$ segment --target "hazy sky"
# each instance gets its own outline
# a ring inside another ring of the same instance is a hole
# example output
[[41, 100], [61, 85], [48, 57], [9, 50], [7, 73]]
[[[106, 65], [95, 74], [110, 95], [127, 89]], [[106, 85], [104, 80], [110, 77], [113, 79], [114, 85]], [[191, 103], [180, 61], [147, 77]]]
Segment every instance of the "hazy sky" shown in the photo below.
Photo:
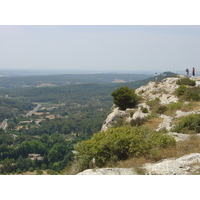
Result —
[[65, 25], [61, 26], [57, 25], [47, 26], [28, 26], [8, 25], [10, 26], [0, 25], [0, 69], [42, 69], [73, 70], [112, 71], [154, 71], [158, 70], [163, 71], [171, 71], [175, 72], [179, 70], [185, 70], [186, 67], [200, 69], [200, 26], [159, 26], [117, 25], [113, 26], [109, 25], [104, 26], [98, 25]]

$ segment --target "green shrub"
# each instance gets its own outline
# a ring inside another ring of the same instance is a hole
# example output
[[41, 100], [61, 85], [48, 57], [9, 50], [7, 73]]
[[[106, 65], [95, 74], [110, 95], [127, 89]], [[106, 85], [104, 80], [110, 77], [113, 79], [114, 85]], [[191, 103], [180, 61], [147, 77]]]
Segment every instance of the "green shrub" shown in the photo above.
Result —
[[147, 101], [146, 105], [147, 103], [147, 105], [152, 107], [160, 103], [160, 99], [158, 97], [153, 100]]
[[200, 99], [200, 93], [199, 88], [188, 88], [184, 93], [183, 98], [188, 101], [191, 100], [195, 101], [199, 101]]
[[142, 106], [141, 109], [142, 112], [144, 113], [148, 113], [148, 109], [147, 108]]
[[23, 171], [21, 169], [17, 168], [16, 173], [19, 174], [23, 173]]
[[36, 173], [36, 175], [42, 175], [43, 173], [43, 171], [39, 170], [37, 170]]
[[28, 171], [33, 172], [34, 170], [33, 166], [32, 168], [31, 166]]
[[177, 96], [181, 96], [184, 95], [184, 94], [187, 89], [188, 88], [184, 85], [179, 86], [176, 90], [175, 93]]
[[167, 112], [167, 107], [165, 106], [159, 106], [155, 111], [156, 113], [161, 114], [163, 114], [166, 110]]
[[167, 107], [169, 110], [178, 109], [182, 108], [183, 104], [183, 102], [171, 102], [171, 103], [167, 105]]
[[116, 122], [113, 126], [115, 128], [123, 126], [125, 123], [125, 121], [123, 117], [119, 117]]
[[148, 120], [145, 118], [138, 117], [135, 119], [133, 119], [130, 121], [130, 125], [133, 126], [140, 126], [146, 122]]
[[174, 132], [183, 133], [189, 134], [190, 133], [200, 133], [200, 114], [193, 114], [183, 117], [180, 118], [179, 122], [176, 123], [174, 128], [173, 129]]
[[151, 149], [156, 147], [160, 148], [164, 148], [168, 146], [175, 145], [175, 139], [163, 132], [159, 132], [151, 131], [145, 129], [141, 127], [134, 127], [126, 126], [118, 128], [111, 128], [105, 132], [101, 132], [94, 134], [90, 140], [79, 142], [75, 148], [78, 153], [76, 155], [76, 159], [81, 165], [80, 170], [88, 169], [93, 159], [97, 167], [102, 167], [106, 165], [106, 163], [119, 161], [120, 160], [124, 160], [130, 157], [135, 157], [144, 155], [148, 155]]
[[195, 86], [196, 83], [194, 83], [196, 82], [188, 78], [182, 78], [178, 80], [177, 83], [178, 85], [182, 85]]
[[142, 97], [139, 97], [136, 93], [135, 95], [135, 91], [136, 90], [132, 89], [129, 88], [125, 86], [123, 87], [122, 87], [116, 90], [111, 94], [114, 98], [113, 102], [114, 102], [115, 105], [119, 107], [119, 109], [124, 110], [126, 110], [128, 108], [134, 108], [138, 103], [141, 98]]
[[136, 111], [131, 111], [130, 114], [131, 119], [132, 118], [135, 112]]
[[187, 88], [186, 86], [182, 85], [178, 88], [177, 88], [175, 92], [177, 96], [181, 97], [184, 100], [188, 101], [192, 100], [195, 101], [199, 101], [200, 99], [200, 88], [196, 87], [192, 88]]
[[54, 171], [55, 170], [49, 169], [47, 170], [47, 174], [52, 175], [56, 175], [58, 173]]
[[41, 167], [42, 171], [43, 170], [47, 169], [47, 165], [46, 164], [42, 164]]

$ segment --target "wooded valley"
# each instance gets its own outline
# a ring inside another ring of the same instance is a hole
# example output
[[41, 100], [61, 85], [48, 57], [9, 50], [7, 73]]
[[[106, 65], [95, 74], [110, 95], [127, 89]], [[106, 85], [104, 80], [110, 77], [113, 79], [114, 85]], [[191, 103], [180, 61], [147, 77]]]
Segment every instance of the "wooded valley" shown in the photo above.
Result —
[[[132, 75], [109, 74], [105, 75], [83, 75], [79, 76], [73, 75], [41, 76], [18, 78], [20, 77], [0, 77], [0, 122], [8, 118], [7, 126], [4, 130], [0, 128], [0, 174], [21, 173], [36, 170], [38, 174], [43, 174], [42, 170], [48, 170], [48, 174], [54, 174], [61, 173], [64, 168], [68, 164], [73, 160], [73, 155], [74, 146], [76, 146], [77, 142], [89, 139], [92, 135], [100, 130], [106, 117], [111, 110], [113, 103], [111, 93], [118, 88], [122, 86], [127, 86], [134, 89], [149, 82], [154, 78], [144, 75]], [[26, 114], [36, 107], [38, 105], [38, 109], [30, 116]], [[45, 83], [50, 83], [55, 85], [44, 85], [40, 87], [35, 87]], [[117, 79], [124, 80], [123, 83], [116, 83]], [[131, 81], [136, 79], [137, 76], [137, 81]]]

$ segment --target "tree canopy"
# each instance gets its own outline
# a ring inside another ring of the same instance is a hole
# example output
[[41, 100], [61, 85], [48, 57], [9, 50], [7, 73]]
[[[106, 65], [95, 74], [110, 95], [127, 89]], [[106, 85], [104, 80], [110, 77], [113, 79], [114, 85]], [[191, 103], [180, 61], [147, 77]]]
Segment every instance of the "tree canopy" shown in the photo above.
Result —
[[135, 95], [135, 91], [136, 90], [132, 89], [129, 88], [125, 86], [123, 87], [122, 87], [116, 90], [111, 94], [114, 98], [113, 102], [114, 102], [115, 105], [119, 107], [119, 109], [124, 110], [126, 110], [128, 108], [134, 108], [138, 103], [141, 98], [136, 94]]

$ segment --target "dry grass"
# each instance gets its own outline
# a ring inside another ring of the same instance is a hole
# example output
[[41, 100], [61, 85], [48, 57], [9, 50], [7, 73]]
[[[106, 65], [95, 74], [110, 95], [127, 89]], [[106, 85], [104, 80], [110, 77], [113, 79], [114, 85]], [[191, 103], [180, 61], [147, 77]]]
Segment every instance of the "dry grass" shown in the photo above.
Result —
[[187, 112], [196, 110], [200, 109], [200, 102], [190, 102], [188, 103], [183, 103], [181, 107], [179, 108], [173, 107], [175, 108], [171, 107], [171, 109], [168, 105], [168, 109], [163, 113], [166, 115], [174, 117], [176, 116], [176, 111], [180, 110], [184, 112]]
[[116, 166], [117, 167], [122, 168], [126, 168], [139, 167], [148, 162], [148, 161], [151, 162], [151, 160], [146, 158], [143, 156], [141, 157], [135, 158], [131, 158], [124, 161], [119, 161]]
[[144, 127], [148, 129], [149, 130], [153, 131], [158, 128], [158, 125], [163, 122], [163, 119], [161, 118], [153, 118], [147, 121], [147, 122], [142, 125]]
[[[24, 173], [20, 174], [13, 174], [16, 175], [36, 175], [36, 170], [32, 172], [28, 171]], [[48, 175], [47, 172], [47, 170], [40, 170], [44, 172], [43, 173], [42, 175]]]
[[157, 154], [151, 155], [149, 155], [145, 157], [144, 156], [136, 158], [131, 158], [127, 160], [123, 161], [119, 161], [114, 167], [128, 168], [135, 168], [137, 169], [146, 163], [153, 163], [163, 159], [172, 158], [172, 157], [176, 158], [192, 153], [199, 153], [200, 151], [200, 138], [194, 135], [192, 135], [189, 140], [177, 142], [176, 146], [174, 147], [170, 147], [162, 149], [155, 149], [156, 153]]
[[183, 104], [185, 105], [180, 109], [185, 112], [186, 112], [200, 109], [200, 102], [191, 102], [187, 104]]
[[[176, 158], [192, 153], [196, 153], [200, 152], [200, 138], [192, 134], [189, 140], [177, 142], [176, 146], [162, 149], [156, 149], [156, 148], [149, 154], [145, 156], [137, 157], [133, 157], [123, 161], [119, 161], [116, 163], [110, 163], [104, 167], [133, 168], [137, 171], [138, 174], [144, 174], [144, 172], [139, 168], [146, 163], [154, 163], [163, 159], [172, 158]], [[73, 162], [72, 163], [72, 164], [66, 168], [65, 169], [62, 174], [67, 175], [74, 175], [80, 172], [79, 169], [79, 163]]]

